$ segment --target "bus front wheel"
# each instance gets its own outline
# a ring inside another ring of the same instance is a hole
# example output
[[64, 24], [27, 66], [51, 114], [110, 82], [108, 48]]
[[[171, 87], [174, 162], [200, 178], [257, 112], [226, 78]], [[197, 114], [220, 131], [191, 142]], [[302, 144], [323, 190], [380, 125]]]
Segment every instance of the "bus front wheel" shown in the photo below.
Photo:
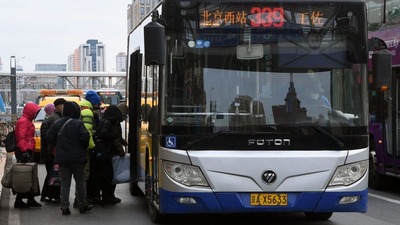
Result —
[[327, 220], [331, 218], [329, 217], [331, 217], [333, 213], [331, 212], [316, 213], [312, 212], [305, 212], [305, 215], [307, 219], [312, 220]]
[[376, 165], [375, 147], [373, 143], [370, 143], [370, 147], [369, 164], [369, 173], [368, 175], [369, 187], [376, 190], [382, 190], [384, 189], [385, 179], [384, 175], [378, 173]]

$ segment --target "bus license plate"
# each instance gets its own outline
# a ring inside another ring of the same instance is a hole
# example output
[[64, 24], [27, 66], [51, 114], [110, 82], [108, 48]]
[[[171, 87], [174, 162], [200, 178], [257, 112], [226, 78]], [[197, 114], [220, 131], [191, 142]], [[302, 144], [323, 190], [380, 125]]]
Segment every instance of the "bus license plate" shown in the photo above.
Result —
[[255, 194], [250, 194], [250, 205], [253, 206], [287, 206], [288, 202], [287, 194], [278, 193], [280, 194], [263, 193], [257, 194], [253, 193]]

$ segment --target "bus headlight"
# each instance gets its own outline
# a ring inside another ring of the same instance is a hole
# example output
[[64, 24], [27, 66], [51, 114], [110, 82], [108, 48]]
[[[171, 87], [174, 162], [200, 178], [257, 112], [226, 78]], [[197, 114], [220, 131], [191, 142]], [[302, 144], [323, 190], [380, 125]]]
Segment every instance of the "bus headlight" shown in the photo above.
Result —
[[343, 185], [345, 186], [350, 185], [354, 183], [364, 176], [368, 168], [368, 161], [362, 161], [358, 162], [344, 165], [337, 168], [333, 176], [330, 181], [328, 186], [334, 186]]
[[173, 179], [174, 180], [184, 185], [189, 186], [209, 186], [206, 180], [201, 171], [198, 167], [190, 165], [164, 161], [163, 163], [165, 171], [166, 171], [167, 175]]

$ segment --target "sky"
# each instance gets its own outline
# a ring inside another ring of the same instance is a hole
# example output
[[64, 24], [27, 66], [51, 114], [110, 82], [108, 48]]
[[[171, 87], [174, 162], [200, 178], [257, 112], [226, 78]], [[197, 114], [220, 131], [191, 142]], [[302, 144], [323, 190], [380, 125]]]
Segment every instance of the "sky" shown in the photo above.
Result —
[[132, 0], [0, 0], [0, 56], [2, 60], [3, 66], [2, 72], [10, 71], [10, 59], [13, 54], [17, 58], [17, 65], [22, 66], [24, 72], [33, 72], [35, 69], [35, 64], [68, 64], [68, 56], [74, 52], [78, 47], [89, 39], [96, 39], [105, 44], [106, 58], [106, 72], [115, 72], [116, 65], [115, 60], [115, 56], [120, 52], [126, 52], [127, 40], [127, 10], [128, 4], [132, 3]]

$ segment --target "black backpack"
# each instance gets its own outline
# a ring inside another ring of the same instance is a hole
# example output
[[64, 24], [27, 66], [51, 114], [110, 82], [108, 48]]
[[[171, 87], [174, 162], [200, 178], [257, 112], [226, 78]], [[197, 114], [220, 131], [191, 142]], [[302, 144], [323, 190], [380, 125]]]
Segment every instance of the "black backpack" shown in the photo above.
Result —
[[5, 143], [5, 147], [7, 152], [13, 152], [17, 149], [17, 145], [15, 135], [14, 129], [13, 131], [9, 131], [7, 135], [6, 136]]

